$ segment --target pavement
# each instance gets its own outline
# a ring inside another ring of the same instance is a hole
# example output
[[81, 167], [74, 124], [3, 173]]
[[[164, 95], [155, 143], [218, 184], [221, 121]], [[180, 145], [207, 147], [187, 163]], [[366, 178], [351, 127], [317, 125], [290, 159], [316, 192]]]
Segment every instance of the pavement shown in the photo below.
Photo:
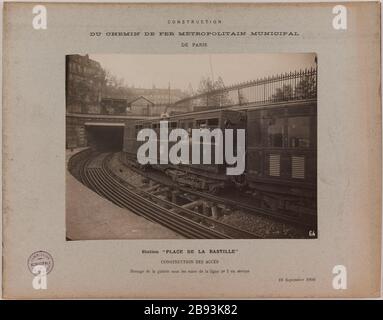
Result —
[[[121, 208], [115, 205], [111, 202], [103, 198], [82, 184], [66, 170], [66, 235], [69, 240], [95, 240], [118, 239], [179, 239], [184, 237], [163, 226], [148, 220], [126, 209]], [[67, 162], [71, 155], [81, 150], [79, 149], [72, 151], [67, 150]]]

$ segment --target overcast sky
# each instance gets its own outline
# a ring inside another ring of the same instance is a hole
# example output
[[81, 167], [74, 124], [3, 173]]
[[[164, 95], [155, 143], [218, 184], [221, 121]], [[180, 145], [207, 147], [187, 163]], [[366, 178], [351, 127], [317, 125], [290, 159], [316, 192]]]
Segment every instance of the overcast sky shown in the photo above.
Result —
[[102, 67], [110, 72], [119, 78], [124, 78], [125, 85], [151, 89], [154, 84], [158, 88], [167, 88], [169, 81], [171, 88], [186, 90], [190, 83], [194, 90], [198, 89], [199, 82], [202, 77], [208, 77], [216, 79], [221, 76], [226, 86], [245, 81], [253, 80], [258, 78], [311, 67], [315, 66], [315, 54], [222, 54], [184, 55], [180, 54], [176, 55], [148, 55], [142, 54], [138, 55], [116, 54], [89, 54], [90, 58], [101, 63]]

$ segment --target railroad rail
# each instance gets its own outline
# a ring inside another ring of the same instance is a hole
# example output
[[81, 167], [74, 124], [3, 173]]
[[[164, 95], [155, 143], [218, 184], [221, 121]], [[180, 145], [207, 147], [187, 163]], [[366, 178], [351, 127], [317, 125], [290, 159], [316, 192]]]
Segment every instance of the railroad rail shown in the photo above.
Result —
[[[199, 191], [186, 187], [177, 185], [177, 190], [196, 196], [200, 198], [204, 198], [205, 200], [239, 209], [255, 215], [261, 215], [268, 218], [284, 222], [295, 225], [299, 227], [304, 227], [308, 230], [312, 229], [315, 222], [316, 217], [311, 215], [305, 214], [305, 217], [299, 217], [299, 218], [258, 207], [231, 199], [225, 198], [215, 195]], [[167, 181], [159, 176], [155, 175], [151, 172], [147, 172], [143, 171], [138, 168], [126, 164], [120, 157], [120, 161], [123, 165], [148, 179], [152, 180], [158, 183], [163, 184], [171, 188], [175, 187], [174, 183], [171, 180]]]
[[[107, 165], [109, 160], [113, 153], [107, 153], [103, 154], [94, 152], [89, 150], [84, 150], [71, 158], [68, 164], [68, 168], [72, 174], [81, 182], [85, 185], [121, 208], [125, 208], [152, 221], [160, 224], [188, 238], [195, 239], [226, 239], [230, 238], [243, 239], [260, 238], [260, 235], [239, 229], [235, 227], [176, 204], [137, 187], [123, 180], [114, 174]], [[98, 166], [91, 162], [97, 157], [104, 157]]]

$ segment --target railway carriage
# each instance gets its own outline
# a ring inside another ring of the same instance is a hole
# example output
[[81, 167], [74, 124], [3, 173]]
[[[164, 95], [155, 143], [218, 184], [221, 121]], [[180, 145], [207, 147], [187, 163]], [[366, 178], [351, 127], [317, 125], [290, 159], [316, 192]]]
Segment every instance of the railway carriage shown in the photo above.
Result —
[[214, 142], [212, 142], [212, 164], [175, 165], [169, 164], [151, 165], [156, 168], [163, 171], [179, 184], [214, 193], [227, 186], [233, 186], [253, 196], [259, 207], [276, 211], [303, 214], [316, 214], [317, 171], [317, 117], [316, 102], [310, 102], [288, 103], [243, 109], [242, 111], [225, 109], [204, 111], [181, 114], [163, 118], [130, 122], [126, 124], [124, 136], [124, 153], [125, 161], [137, 164], [137, 149], [143, 143], [137, 141], [137, 133], [144, 128], [153, 128], [158, 134], [160, 120], [167, 120], [169, 124], [169, 129], [182, 128], [190, 133], [191, 129], [246, 129], [246, 163], [245, 172], [239, 176], [230, 176], [226, 175], [227, 164], [214, 164]]
[[[169, 130], [180, 128], [184, 129], [191, 135], [191, 129], [208, 129], [212, 130], [218, 128], [224, 132], [224, 129], [241, 129], [245, 129], [246, 125], [246, 116], [244, 112], [229, 110], [209, 110], [171, 116], [167, 118], [160, 118], [149, 120], [127, 123], [125, 127], [124, 140], [124, 149], [126, 161], [135, 161], [137, 157], [137, 149], [143, 142], [137, 141], [137, 135], [140, 130], [144, 128], [151, 128], [159, 135], [160, 121], [167, 120]], [[225, 187], [230, 181], [226, 175], [226, 164], [215, 164], [215, 142], [211, 140], [211, 164], [202, 164], [203, 151], [200, 151], [200, 164], [181, 164], [177, 165], [167, 164], [163, 164], [151, 165], [154, 167], [165, 172], [175, 181], [183, 185], [187, 185], [197, 189], [206, 190], [211, 192], [215, 192], [219, 189]], [[189, 146], [190, 150], [189, 154], [192, 155], [192, 144], [190, 141]], [[173, 143], [169, 142], [169, 150]], [[159, 153], [160, 149], [158, 145], [157, 152]], [[232, 149], [236, 150], [235, 144]], [[158, 160], [160, 155], [157, 155]]]

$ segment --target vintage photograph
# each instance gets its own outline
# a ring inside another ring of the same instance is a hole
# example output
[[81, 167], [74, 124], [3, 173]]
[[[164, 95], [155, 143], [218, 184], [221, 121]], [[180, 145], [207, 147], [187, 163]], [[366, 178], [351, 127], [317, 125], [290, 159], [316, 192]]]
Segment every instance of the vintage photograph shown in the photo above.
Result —
[[125, 54], [75, 54], [66, 56], [66, 153], [67, 165], [66, 192], [66, 240], [145, 239], [314, 239], [318, 237], [317, 222], [317, 59], [316, 53], [131, 55]]
[[[3, 4], [3, 163], [2, 292], [7, 299], [195, 299], [369, 298], [381, 296], [382, 185], [381, 74], [381, 4], [375, 0], [370, 2], [218, 3], [89, 3], [16, 2]], [[142, 315], [154, 316], [156, 308], [151, 309]]]

